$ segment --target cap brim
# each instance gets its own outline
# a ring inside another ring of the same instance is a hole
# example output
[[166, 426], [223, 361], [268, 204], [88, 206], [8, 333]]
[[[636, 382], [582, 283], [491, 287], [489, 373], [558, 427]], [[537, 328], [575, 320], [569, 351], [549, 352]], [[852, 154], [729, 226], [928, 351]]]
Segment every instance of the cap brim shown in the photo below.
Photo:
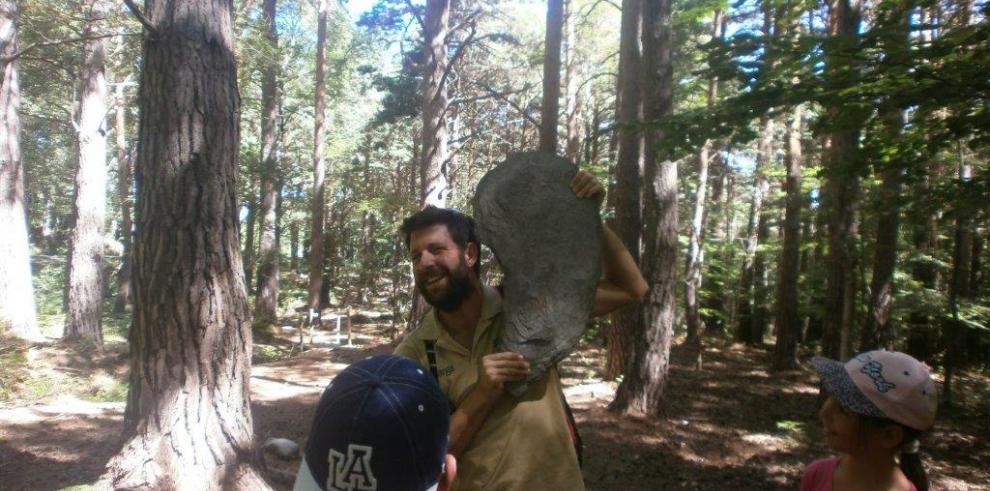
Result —
[[846, 370], [843, 363], [816, 355], [811, 362], [813, 368], [819, 373], [824, 390], [842, 407], [854, 413], [874, 417], [885, 418], [886, 416], [880, 409], [862, 394]]

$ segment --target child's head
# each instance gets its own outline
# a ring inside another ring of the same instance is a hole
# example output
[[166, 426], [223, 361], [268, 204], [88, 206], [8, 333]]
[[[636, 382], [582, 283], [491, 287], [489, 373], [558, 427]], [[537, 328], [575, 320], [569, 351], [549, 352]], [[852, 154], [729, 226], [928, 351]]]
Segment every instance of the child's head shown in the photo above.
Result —
[[928, 369], [924, 364], [904, 353], [888, 351], [872, 351], [857, 355], [846, 363], [820, 357], [813, 358], [812, 364], [820, 375], [823, 389], [829, 396], [819, 412], [825, 431], [825, 444], [835, 451], [849, 454], [880, 453], [900, 454], [901, 468], [918, 489], [927, 489], [927, 481], [917, 453], [919, 434], [933, 426], [937, 403], [936, 390]]

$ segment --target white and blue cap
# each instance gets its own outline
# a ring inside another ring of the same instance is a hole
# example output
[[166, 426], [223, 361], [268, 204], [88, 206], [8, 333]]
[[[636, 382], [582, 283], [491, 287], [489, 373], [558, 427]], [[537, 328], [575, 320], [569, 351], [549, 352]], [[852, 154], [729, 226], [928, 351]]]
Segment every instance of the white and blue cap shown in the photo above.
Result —
[[399, 356], [387, 355], [367, 358], [351, 365], [336, 377], [325, 390], [319, 403], [294, 489], [301, 491], [425, 491], [435, 487], [443, 471], [443, 466], [449, 443], [449, 405], [432, 375], [414, 361]]

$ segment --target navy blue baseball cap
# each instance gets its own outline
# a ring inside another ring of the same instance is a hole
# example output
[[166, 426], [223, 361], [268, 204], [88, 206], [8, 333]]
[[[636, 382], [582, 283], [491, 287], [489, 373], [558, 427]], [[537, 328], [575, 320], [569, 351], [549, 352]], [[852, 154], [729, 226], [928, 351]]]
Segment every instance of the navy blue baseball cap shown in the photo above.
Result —
[[326, 388], [319, 403], [294, 489], [309, 491], [373, 491], [426, 491], [436, 486], [441, 475], [449, 443], [449, 405], [432, 375], [412, 360], [394, 355], [368, 357], [353, 364], [340, 373]]

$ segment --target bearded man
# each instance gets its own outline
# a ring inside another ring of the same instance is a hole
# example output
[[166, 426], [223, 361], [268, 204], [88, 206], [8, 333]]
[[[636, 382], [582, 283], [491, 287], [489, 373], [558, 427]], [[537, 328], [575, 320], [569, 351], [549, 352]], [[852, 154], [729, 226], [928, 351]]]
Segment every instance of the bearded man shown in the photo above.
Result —
[[[449, 452], [457, 458], [458, 473], [452, 487], [453, 491], [546, 489], [551, 490], [584, 490], [584, 485], [567, 418], [567, 410], [557, 369], [552, 366], [544, 377], [531, 382], [519, 399], [505, 393], [505, 383], [525, 379], [529, 373], [529, 363], [517, 352], [494, 352], [504, 326], [499, 291], [480, 282], [479, 246], [471, 218], [455, 210], [429, 207], [405, 219], [401, 228], [413, 266], [417, 289], [432, 307], [419, 328], [405, 337], [394, 352], [430, 367], [451, 406]], [[641, 301], [649, 290], [630, 253], [612, 231], [603, 225], [603, 277], [596, 292], [593, 315], [603, 315], [629, 303]], [[605, 189], [591, 174], [579, 171], [569, 186], [578, 197], [602, 201]]]

